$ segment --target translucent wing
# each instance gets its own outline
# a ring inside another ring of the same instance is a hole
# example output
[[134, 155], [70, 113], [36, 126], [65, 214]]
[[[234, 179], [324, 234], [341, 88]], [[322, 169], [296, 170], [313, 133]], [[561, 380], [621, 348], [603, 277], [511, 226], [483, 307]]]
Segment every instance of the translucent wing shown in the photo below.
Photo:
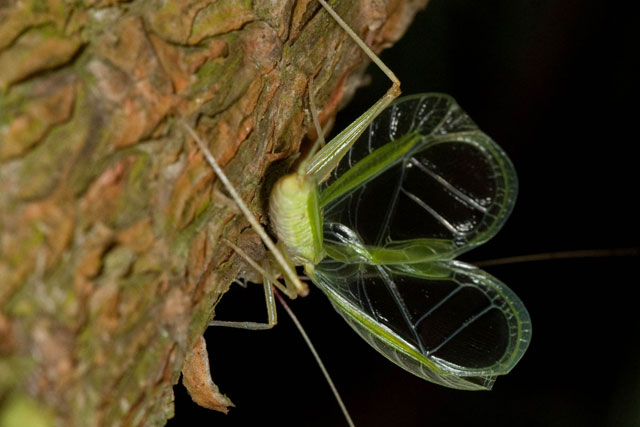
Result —
[[478, 128], [450, 96], [439, 94], [422, 94], [399, 99], [380, 115], [355, 144], [335, 174], [336, 178], [323, 188], [320, 198], [325, 211], [325, 221], [341, 223], [358, 232], [365, 245], [396, 250], [395, 254], [382, 251], [373, 254], [379, 263], [397, 263], [416, 262], [436, 258], [451, 258], [491, 238], [502, 226], [512, 209], [517, 191], [517, 180], [512, 164], [502, 149]]
[[327, 258], [319, 264], [311, 275], [314, 282], [327, 294], [335, 308], [361, 337], [383, 355], [406, 370], [429, 381], [453, 388], [470, 390], [490, 389], [496, 376], [508, 373], [521, 357], [528, 346], [531, 334], [529, 315], [518, 297], [501, 282], [481, 270], [457, 261], [441, 261], [401, 265], [382, 266], [363, 263], [347, 264]]
[[386, 357], [416, 375], [436, 383], [459, 389], [489, 389], [498, 375], [506, 374], [519, 360], [528, 346], [531, 334], [530, 318], [523, 304], [508, 287], [487, 273], [453, 259], [456, 255], [482, 243], [494, 235], [504, 223], [513, 207], [517, 190], [517, 181], [513, 167], [505, 153], [475, 125], [449, 96], [437, 94], [424, 94], [399, 99], [377, 118], [351, 150], [332, 181], [321, 190], [320, 199], [325, 211], [324, 246], [329, 256], [314, 268], [306, 267], [313, 280], [329, 297], [335, 308], [362, 337]]

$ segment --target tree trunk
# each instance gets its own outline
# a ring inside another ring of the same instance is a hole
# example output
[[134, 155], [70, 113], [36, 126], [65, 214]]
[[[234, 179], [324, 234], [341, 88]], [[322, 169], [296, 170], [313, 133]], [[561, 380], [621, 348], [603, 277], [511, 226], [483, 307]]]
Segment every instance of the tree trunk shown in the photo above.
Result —
[[[160, 425], [173, 415], [173, 386], [178, 380], [185, 356], [205, 330], [218, 300], [245, 265], [221, 239], [232, 240], [259, 258], [262, 245], [216, 183], [216, 176], [175, 118], [182, 117], [193, 124], [256, 215], [266, 224], [264, 183], [284, 168], [266, 168], [275, 160], [294, 156], [311, 126], [307, 93], [312, 79], [316, 105], [326, 122], [358, 85], [366, 62], [364, 56], [315, 1], [258, 0], [90, 2], [28, 1], [0, 1], [0, 425]], [[337, 11], [377, 52], [398, 39], [425, 0], [362, 0], [337, 2]]]

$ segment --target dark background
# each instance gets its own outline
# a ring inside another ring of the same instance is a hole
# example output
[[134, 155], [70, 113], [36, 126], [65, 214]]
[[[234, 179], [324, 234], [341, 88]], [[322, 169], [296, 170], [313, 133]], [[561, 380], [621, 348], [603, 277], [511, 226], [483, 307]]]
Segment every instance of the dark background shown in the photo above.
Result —
[[[640, 243], [638, 230], [639, 210], [630, 203], [638, 198], [637, 109], [632, 89], [639, 72], [631, 67], [631, 56], [637, 57], [636, 15], [616, 4], [598, 1], [434, 0], [418, 17], [404, 38], [381, 56], [401, 79], [405, 95], [434, 90], [451, 94], [487, 134], [491, 135], [511, 157], [519, 174], [520, 194], [511, 218], [494, 239], [464, 257], [467, 261], [562, 250], [637, 247]], [[322, 356], [358, 426], [437, 426], [444, 425], [505, 426], [640, 426], [640, 325], [637, 276], [638, 256], [547, 261], [486, 268], [517, 292], [531, 314], [534, 333], [528, 352], [509, 375], [499, 378], [492, 392], [466, 392], [447, 389], [422, 380], [393, 365], [364, 343], [333, 310], [324, 296], [314, 289], [309, 297], [290, 302]], [[279, 324], [273, 331], [256, 332], [211, 327], [206, 334], [215, 382], [238, 406], [227, 416], [199, 408], [193, 404], [181, 385], [176, 386], [176, 416], [169, 425], [190, 425], [193, 420], [210, 425], [275, 425], [336, 426], [345, 424], [337, 406], [309, 351], [282, 309]], [[245, 290], [235, 286], [219, 307], [218, 318], [245, 320], [264, 312], [261, 288]], [[359, 91], [337, 125], [339, 130], [373, 103], [389, 86], [388, 80], [372, 67], [372, 85]]]

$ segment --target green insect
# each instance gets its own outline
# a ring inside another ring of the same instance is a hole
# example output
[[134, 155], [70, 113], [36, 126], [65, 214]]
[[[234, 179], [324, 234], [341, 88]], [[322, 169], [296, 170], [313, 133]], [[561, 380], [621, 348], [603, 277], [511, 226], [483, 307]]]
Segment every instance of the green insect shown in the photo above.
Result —
[[435, 383], [461, 389], [489, 389], [496, 376], [508, 373], [527, 348], [532, 333], [528, 313], [516, 295], [498, 280], [482, 271], [453, 258], [490, 239], [502, 226], [514, 205], [517, 183], [513, 166], [503, 151], [487, 136], [483, 134], [451, 98], [440, 94], [423, 94], [400, 98], [376, 118], [336, 171], [333, 178], [318, 191], [314, 173], [287, 175], [279, 180], [270, 196], [271, 218], [286, 255], [297, 264], [302, 264], [314, 283], [329, 297], [334, 307], [364, 340], [392, 361], [412, 373]]
[[502, 149], [478, 128], [450, 96], [439, 94], [412, 95], [393, 101], [399, 94], [399, 81], [323, 0], [318, 1], [390, 78], [394, 86], [364, 114], [301, 165], [297, 172], [282, 177], [275, 185], [270, 198], [270, 217], [278, 238], [277, 248], [239, 197], [203, 143], [190, 131], [240, 208], [271, 251], [284, 272], [285, 286], [275, 279], [274, 274], [256, 263], [252, 264], [264, 275], [270, 324], [214, 322], [220, 324], [256, 329], [275, 325], [272, 284], [292, 297], [306, 294], [307, 289], [294, 272], [294, 265], [303, 265], [307, 275], [328, 296], [335, 309], [364, 340], [390, 360], [415, 375], [445, 386], [466, 390], [490, 389], [496, 377], [508, 373], [527, 350], [531, 335], [530, 317], [521, 301], [505, 284], [483, 271], [454, 258], [490, 239], [501, 228], [514, 206], [518, 181], [512, 164]]
[[336, 178], [319, 191], [319, 205], [324, 211], [323, 249], [327, 256], [317, 265], [307, 264], [305, 269], [315, 284], [323, 290], [339, 313], [373, 347], [395, 363], [417, 376], [442, 385], [462, 389], [489, 389], [497, 376], [508, 373], [521, 357], [529, 344], [531, 333], [530, 319], [524, 305], [508, 287], [487, 273], [453, 258], [491, 238], [502, 227], [514, 204], [518, 184], [512, 164], [501, 149], [475, 125], [449, 96], [438, 94], [423, 94], [401, 98], [376, 118], [362, 138], [350, 151], [346, 162], [337, 169]]

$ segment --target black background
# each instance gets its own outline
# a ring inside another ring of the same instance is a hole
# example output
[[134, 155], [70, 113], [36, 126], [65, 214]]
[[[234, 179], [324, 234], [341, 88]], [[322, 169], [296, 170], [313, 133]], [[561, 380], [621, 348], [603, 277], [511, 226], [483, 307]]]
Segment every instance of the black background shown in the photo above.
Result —
[[[637, 110], [634, 86], [639, 71], [631, 67], [631, 56], [637, 57], [636, 21], [633, 14], [612, 1], [432, 0], [426, 11], [420, 13], [404, 38], [381, 56], [401, 80], [405, 95], [434, 90], [451, 94], [487, 134], [491, 135], [512, 158], [520, 179], [519, 198], [511, 218], [493, 240], [463, 257], [468, 261], [560, 250], [638, 247], [638, 209], [631, 204], [638, 198]], [[640, 426], [640, 305], [636, 296], [638, 256], [548, 261], [486, 268], [518, 293], [533, 318], [533, 339], [528, 351], [510, 374], [498, 379], [492, 392], [468, 392], [452, 390], [428, 383], [391, 364], [360, 339], [333, 310], [324, 296], [314, 288], [310, 296], [290, 303], [311, 336], [358, 426], [516, 425], [521, 426]], [[336, 426], [345, 424], [321, 373], [284, 311], [280, 310], [280, 324], [271, 331], [256, 332], [212, 327], [206, 333], [214, 380], [237, 406], [227, 416], [199, 408], [193, 404], [181, 385], [176, 386], [176, 416], [168, 425], [190, 425], [194, 420], [209, 425], [275, 425]], [[245, 290], [235, 286], [219, 307], [218, 318], [245, 320], [265, 312], [260, 287]], [[383, 75], [371, 67], [373, 85], [360, 90], [336, 126], [339, 130], [374, 102], [390, 85]]]

